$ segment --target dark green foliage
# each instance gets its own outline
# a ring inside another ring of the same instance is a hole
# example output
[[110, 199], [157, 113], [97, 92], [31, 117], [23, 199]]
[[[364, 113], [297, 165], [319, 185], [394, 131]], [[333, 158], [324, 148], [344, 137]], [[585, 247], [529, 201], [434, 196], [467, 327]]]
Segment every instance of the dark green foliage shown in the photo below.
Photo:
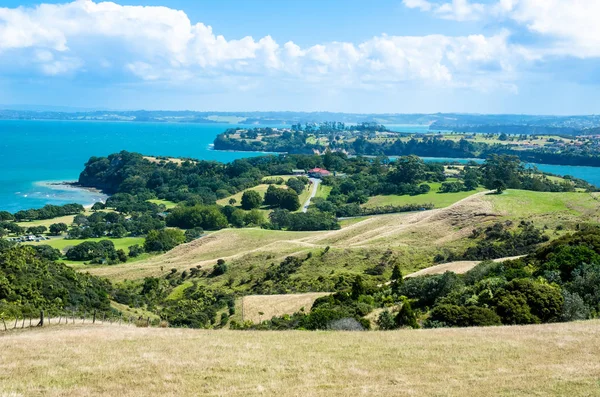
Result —
[[185, 242], [185, 235], [181, 230], [175, 229], [165, 229], [158, 231], [154, 230], [150, 231], [146, 237], [144, 244], [144, 250], [147, 252], [161, 252], [168, 251]]
[[403, 276], [400, 268], [398, 264], [396, 264], [392, 270], [392, 274], [390, 279], [390, 283], [392, 291], [392, 293], [397, 294], [401, 293], [400, 292], [400, 288], [403, 283]]
[[109, 283], [86, 273], [77, 272], [63, 264], [57, 263], [40, 257], [32, 247], [15, 247], [0, 253], [0, 312], [4, 312], [6, 316], [37, 316], [40, 310], [45, 310], [50, 315], [61, 313], [67, 308], [76, 308], [90, 312], [95, 309], [99, 311], [110, 311], [110, 304], [108, 296]]
[[306, 213], [291, 213], [287, 218], [287, 229], [293, 231], [304, 231], [327, 230], [336, 230], [341, 228], [335, 217], [330, 214], [324, 213], [317, 211], [310, 211]]
[[132, 246], [131, 246], [128, 248], [129, 252], [129, 256], [133, 258], [137, 257], [145, 252], [143, 247], [137, 244]]
[[521, 221], [516, 231], [510, 231], [509, 225], [501, 223], [497, 223], [484, 229], [474, 229], [471, 237], [478, 238], [476, 245], [468, 248], [462, 256], [462, 259], [471, 260], [478, 260], [493, 259], [530, 253], [540, 244], [549, 240], [542, 230], [538, 229], [530, 222]]
[[453, 327], [488, 326], [495, 325], [501, 325], [501, 319], [494, 311], [484, 307], [470, 306], [467, 307], [447, 304], [443, 304], [435, 307], [431, 312], [428, 320], [425, 326], [431, 326], [432, 324]]
[[190, 242], [195, 240], [199, 238], [204, 234], [204, 230], [202, 228], [198, 227], [196, 228], [186, 230], [184, 234], [185, 236], [186, 242]]
[[409, 298], [417, 300], [415, 304], [418, 307], [430, 307], [434, 305], [436, 301], [463, 287], [463, 282], [459, 276], [451, 272], [447, 272], [441, 275], [409, 278], [405, 279], [399, 290], [400, 294]]
[[263, 199], [260, 194], [256, 191], [252, 190], [247, 190], [249, 191], [244, 192], [242, 196], [241, 203], [241, 207], [245, 210], [250, 210], [258, 208], [261, 206]]
[[128, 257], [121, 255], [120, 257], [115, 248], [114, 243], [109, 240], [103, 240], [96, 242], [86, 241], [69, 249], [66, 253], [66, 259], [74, 261], [90, 261], [93, 263], [100, 263], [115, 264], [122, 260], [126, 261]]
[[388, 310], [385, 310], [379, 314], [377, 321], [377, 324], [381, 330], [391, 330], [396, 328], [396, 325], [394, 317], [392, 316]]
[[33, 246], [38, 256], [41, 258], [53, 261], [59, 260], [62, 256], [61, 252], [59, 250], [52, 247], [48, 245], [35, 245], [37, 246]]
[[226, 263], [223, 259], [219, 259], [213, 269], [212, 274], [211, 272], [211, 277], [216, 277], [225, 274], [227, 271], [227, 267]]
[[419, 327], [416, 321], [416, 316], [412, 309], [409, 301], [406, 298], [402, 303], [402, 305], [398, 313], [394, 319], [394, 323], [395, 323], [397, 327], [402, 327], [419, 328]]
[[228, 221], [225, 215], [221, 212], [220, 207], [214, 206], [208, 206], [196, 205], [191, 207], [177, 207], [172, 210], [166, 218], [166, 222], [168, 226], [189, 229], [200, 227], [206, 230], [219, 230], [228, 226]]
[[289, 188], [293, 190], [299, 195], [306, 189], [306, 183], [309, 181], [305, 178], [301, 179], [292, 177], [293, 178], [289, 178], [286, 184]]
[[51, 205], [49, 204], [40, 209], [32, 209], [19, 211], [14, 214], [14, 219], [17, 221], [28, 221], [50, 219], [63, 216], [78, 214], [84, 212], [84, 207], [79, 204], [66, 204], [62, 206]]

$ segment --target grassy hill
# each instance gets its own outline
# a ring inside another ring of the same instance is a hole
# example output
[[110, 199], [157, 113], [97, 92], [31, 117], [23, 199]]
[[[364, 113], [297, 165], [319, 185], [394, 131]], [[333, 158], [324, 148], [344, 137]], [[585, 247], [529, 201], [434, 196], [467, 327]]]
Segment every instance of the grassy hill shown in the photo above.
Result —
[[[433, 266], [433, 257], [442, 249], [461, 249], [472, 243], [468, 237], [474, 228], [500, 221], [511, 220], [516, 223], [521, 220], [529, 220], [545, 230], [550, 238], [556, 238], [570, 230], [575, 230], [579, 223], [600, 222], [600, 213], [597, 196], [586, 193], [548, 193], [510, 190], [501, 195], [487, 195], [482, 192], [474, 194], [445, 208], [428, 211], [367, 217], [347, 222], [341, 230], [312, 232], [290, 232], [259, 229], [225, 229], [188, 244], [183, 245], [165, 254], [145, 260], [112, 266], [100, 266], [86, 267], [87, 271], [113, 280], [134, 279], [164, 274], [174, 268], [180, 271], [198, 266], [211, 268], [220, 257], [228, 261], [231, 271], [230, 276], [239, 282], [245, 278], [260, 274], [271, 263], [279, 261], [289, 255], [307, 255], [312, 252], [313, 257], [303, 269], [307, 278], [337, 274], [355, 274], [377, 264], [385, 251], [391, 250], [406, 274]], [[211, 283], [225, 283], [220, 279], [209, 279]], [[321, 255], [328, 246], [328, 254]], [[564, 226], [556, 230], [558, 224]], [[301, 271], [298, 277], [304, 277]]]
[[0, 389], [4, 395], [53, 396], [65, 395], [88, 396], [186, 395], [237, 396], [271, 395], [288, 396], [406, 395], [417, 396], [488, 396], [492, 395], [589, 396], [600, 393], [598, 381], [600, 345], [599, 321], [530, 326], [458, 329], [406, 330], [382, 332], [248, 332], [122, 327], [113, 325], [61, 326], [0, 334]]

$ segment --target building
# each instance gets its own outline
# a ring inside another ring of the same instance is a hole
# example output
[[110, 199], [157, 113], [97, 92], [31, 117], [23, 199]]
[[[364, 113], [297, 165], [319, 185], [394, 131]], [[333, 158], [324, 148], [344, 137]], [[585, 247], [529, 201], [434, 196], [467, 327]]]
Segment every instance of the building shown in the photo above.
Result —
[[326, 176], [330, 176], [331, 174], [328, 170], [319, 168], [314, 168], [310, 170], [309, 169], [308, 173], [310, 177], [317, 178], [321, 178]]
[[307, 172], [303, 169], [293, 169], [292, 172], [293, 175], [296, 176], [304, 176], [306, 173]]

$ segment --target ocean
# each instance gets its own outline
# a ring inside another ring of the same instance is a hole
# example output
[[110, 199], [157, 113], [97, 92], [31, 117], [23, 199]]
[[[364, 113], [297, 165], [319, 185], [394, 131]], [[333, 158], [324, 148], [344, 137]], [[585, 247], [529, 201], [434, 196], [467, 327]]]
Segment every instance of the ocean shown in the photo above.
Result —
[[[62, 204], [75, 202], [88, 205], [105, 197], [101, 194], [63, 186], [48, 184], [48, 182], [76, 181], [86, 162], [91, 156], [103, 156], [123, 150], [133, 151], [149, 155], [183, 157], [229, 162], [241, 158], [261, 155], [262, 153], [214, 151], [211, 146], [216, 135], [236, 125], [228, 124], [194, 124], [72, 121], [0, 121], [0, 209], [12, 212], [24, 209], [41, 207], [46, 204]], [[561, 175], [572, 175], [600, 186], [600, 168], [544, 165], [537, 165], [541, 170]], [[412, 132], [427, 132], [427, 126], [395, 126], [397, 130]], [[426, 159], [431, 162], [437, 159]]]

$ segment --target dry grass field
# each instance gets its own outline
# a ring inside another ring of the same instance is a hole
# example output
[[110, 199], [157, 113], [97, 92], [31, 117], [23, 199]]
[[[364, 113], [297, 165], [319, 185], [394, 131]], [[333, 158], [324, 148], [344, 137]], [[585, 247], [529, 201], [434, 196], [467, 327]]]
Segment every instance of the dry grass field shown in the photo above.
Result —
[[460, 329], [410, 330], [380, 332], [314, 332], [300, 331], [280, 332], [214, 331], [103, 326], [73, 326], [0, 333], [0, 396], [129, 396], [152, 395], [181, 396], [379, 396], [591, 396], [600, 395], [600, 321], [572, 323], [515, 327], [499, 327]]
[[[457, 274], [463, 274], [474, 268], [478, 264], [482, 261], [456, 261], [454, 262], [445, 263], [423, 269], [414, 273], [404, 276], [407, 277], [415, 277], [429, 275], [442, 274], [448, 271], [453, 272]], [[493, 262], [502, 262], [506, 261], [520, 258], [522, 256], [517, 256], [513, 257], [510, 257], [494, 259]]]
[[243, 320], [258, 323], [263, 320], [271, 319], [274, 316], [281, 316], [285, 314], [292, 314], [299, 311], [304, 307], [307, 313], [316, 299], [330, 293], [306, 293], [302, 294], [270, 295], [249, 295], [240, 299], [240, 308], [235, 312], [243, 315]]
[[[474, 228], [509, 219], [517, 222], [522, 219], [533, 221], [538, 227], [548, 226], [547, 233], [553, 239], [561, 234], [554, 229], [556, 224], [568, 225], [572, 229], [583, 219], [600, 220], [600, 210], [597, 202], [592, 195], [585, 193], [545, 193], [510, 190], [499, 196], [488, 195], [484, 192], [476, 193], [445, 208], [427, 211], [366, 217], [346, 222], [341, 230], [310, 232], [291, 232], [249, 228], [243, 229], [224, 229], [188, 244], [180, 246], [165, 254], [140, 261], [112, 266], [85, 267], [86, 271], [115, 280], [134, 279], [164, 274], [175, 268], [180, 271], [199, 266], [213, 266], [221, 258], [231, 262], [246, 258], [249, 262], [256, 256], [269, 257], [268, 261], [275, 262], [289, 255], [305, 255], [310, 251], [319, 251], [329, 246], [334, 251], [348, 254], [390, 249], [399, 253], [407, 273], [431, 266], [431, 260], [437, 248], [462, 247], [469, 242], [467, 238]], [[475, 264], [469, 263], [465, 269]]]

